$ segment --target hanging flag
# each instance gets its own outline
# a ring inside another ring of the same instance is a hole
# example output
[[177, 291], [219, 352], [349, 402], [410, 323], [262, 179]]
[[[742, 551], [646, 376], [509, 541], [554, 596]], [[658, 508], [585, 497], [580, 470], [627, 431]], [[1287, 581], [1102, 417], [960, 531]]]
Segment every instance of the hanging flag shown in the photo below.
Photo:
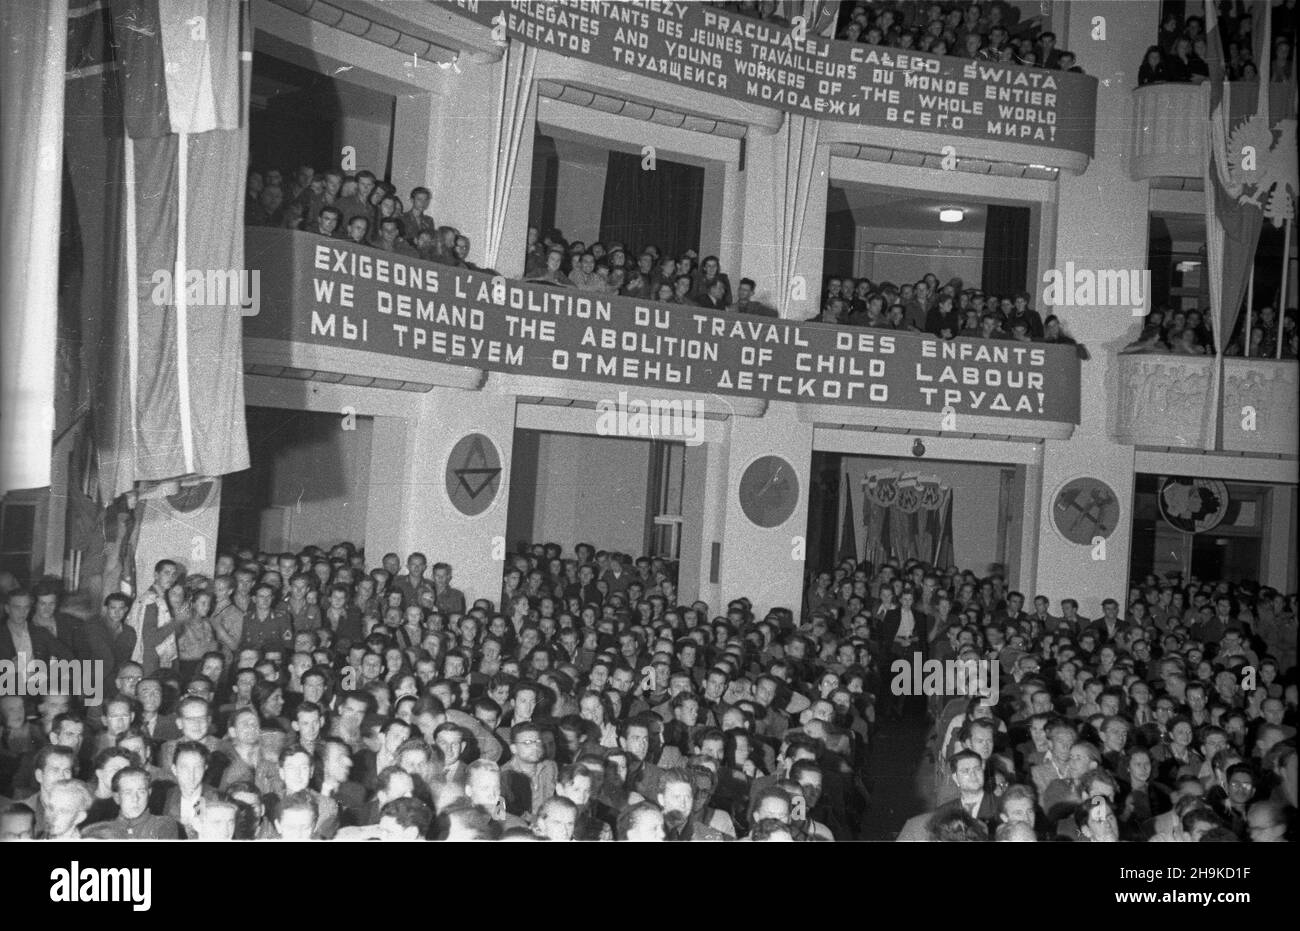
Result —
[[184, 483], [248, 468], [249, 463], [244, 415], [241, 302], [250, 291], [243, 255], [243, 212], [247, 161], [251, 34], [247, 3], [217, 0], [111, 0], [111, 59], [104, 64], [121, 96], [118, 127], [105, 129], [103, 143], [121, 150], [120, 205], [106, 205], [104, 214], [117, 214], [115, 253], [119, 268], [112, 322], [103, 324], [118, 355], [105, 366], [96, 428], [102, 500], [110, 500], [140, 484], [180, 479]]
[[858, 554], [853, 507], [852, 489], [847, 473], [844, 479], [844, 490], [845, 500], [840, 535], [839, 546], [836, 559], [837, 563], [851, 558], [856, 565], [858, 561]]
[[[1249, 198], [1247, 189], [1256, 187], [1265, 174], [1259, 169], [1275, 161], [1273, 131], [1269, 123], [1269, 8], [1262, 0], [1250, 4], [1257, 40], [1254, 60], [1259, 64], [1260, 79], [1254, 109], [1242, 119], [1232, 113], [1223, 50], [1223, 41], [1214, 0], [1206, 0], [1206, 62], [1209, 72], [1209, 111], [1204, 179], [1207, 221], [1207, 250], [1211, 316], [1216, 353], [1221, 357], [1224, 343], [1235, 326], [1248, 285], [1263, 218], [1259, 203]], [[1209, 416], [1213, 416], [1219, 405], [1210, 406]]]

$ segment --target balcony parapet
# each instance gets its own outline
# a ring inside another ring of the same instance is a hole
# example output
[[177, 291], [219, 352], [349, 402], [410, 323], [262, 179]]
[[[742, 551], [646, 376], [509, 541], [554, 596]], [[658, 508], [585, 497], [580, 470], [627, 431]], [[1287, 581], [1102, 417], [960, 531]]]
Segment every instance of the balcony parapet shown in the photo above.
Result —
[[[1209, 451], [1213, 449], [1213, 416], [1208, 413], [1211, 406], [1215, 358], [1164, 354], [1118, 355], [1119, 388], [1114, 438], [1125, 444], [1147, 447], [1169, 447]], [[1296, 455], [1297, 417], [1297, 361], [1277, 360], [1229, 358], [1224, 363], [1219, 451], [1266, 455]]]

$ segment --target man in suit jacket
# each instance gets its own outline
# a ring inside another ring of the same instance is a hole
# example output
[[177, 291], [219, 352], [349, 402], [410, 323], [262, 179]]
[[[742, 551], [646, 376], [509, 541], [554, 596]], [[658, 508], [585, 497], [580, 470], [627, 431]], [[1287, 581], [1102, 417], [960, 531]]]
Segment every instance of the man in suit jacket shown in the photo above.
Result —
[[[929, 650], [930, 632], [928, 615], [914, 608], [915, 595], [911, 589], [905, 589], [900, 596], [900, 605], [885, 612], [880, 625], [878, 649], [880, 655], [889, 657], [891, 665], [894, 659], [903, 659], [911, 663], [918, 651], [924, 660]], [[893, 696], [892, 711], [895, 719], [901, 719], [906, 696]]]
[[878, 648], [881, 654], [911, 660], [912, 654], [919, 651], [925, 658], [929, 648], [929, 616], [914, 607], [915, 595], [909, 588], [901, 593], [899, 606], [887, 611], [880, 622]]
[[985, 765], [979, 754], [971, 750], [961, 750], [952, 756], [949, 762], [951, 777], [959, 792], [958, 797], [940, 805], [931, 811], [913, 817], [906, 822], [895, 840], [899, 842], [931, 842], [930, 827], [933, 822], [948, 814], [963, 811], [985, 825], [991, 836], [998, 823], [998, 800], [992, 792], [986, 791], [984, 781]]
[[5, 595], [0, 594], [0, 609], [3, 609], [4, 619], [0, 626], [0, 660], [16, 660], [20, 652], [29, 660], [39, 660], [46, 663], [53, 658], [70, 660], [75, 658], [71, 649], [43, 627], [30, 623], [36, 599], [30, 591], [20, 588]]
[[1118, 602], [1112, 598], [1107, 598], [1102, 603], [1103, 616], [1090, 623], [1086, 629], [1094, 632], [1098, 638], [1098, 645], [1112, 641], [1118, 633], [1130, 625], [1118, 617], [1119, 607]]

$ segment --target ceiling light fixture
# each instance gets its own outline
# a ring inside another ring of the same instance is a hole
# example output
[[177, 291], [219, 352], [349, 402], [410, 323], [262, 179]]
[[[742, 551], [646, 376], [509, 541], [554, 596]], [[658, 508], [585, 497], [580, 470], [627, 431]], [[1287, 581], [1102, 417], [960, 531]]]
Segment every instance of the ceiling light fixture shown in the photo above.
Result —
[[939, 218], [941, 222], [948, 223], [960, 223], [964, 218], [964, 211], [959, 208], [942, 208], [939, 213]]

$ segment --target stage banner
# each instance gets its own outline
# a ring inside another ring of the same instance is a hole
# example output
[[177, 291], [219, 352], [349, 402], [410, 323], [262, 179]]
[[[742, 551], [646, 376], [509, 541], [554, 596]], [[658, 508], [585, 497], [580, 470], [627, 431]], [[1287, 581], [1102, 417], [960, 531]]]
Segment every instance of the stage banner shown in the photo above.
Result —
[[944, 137], [1010, 141], [1070, 151], [1093, 158], [1096, 117], [1097, 79], [1083, 74], [967, 59], [816, 37], [810, 29], [796, 39], [796, 28], [735, 14], [703, 3], [645, 2], [554, 2], [454, 0], [446, 7], [523, 43], [558, 54], [649, 76], [737, 100], [819, 118], [934, 133]]
[[245, 318], [245, 337], [292, 341], [468, 366], [488, 371], [773, 400], [961, 414], [1078, 424], [1080, 366], [1075, 345], [939, 339], [921, 334], [791, 321], [634, 299], [527, 282], [424, 261], [306, 232], [251, 228], [246, 231], [246, 258], [260, 282], [259, 311]]

